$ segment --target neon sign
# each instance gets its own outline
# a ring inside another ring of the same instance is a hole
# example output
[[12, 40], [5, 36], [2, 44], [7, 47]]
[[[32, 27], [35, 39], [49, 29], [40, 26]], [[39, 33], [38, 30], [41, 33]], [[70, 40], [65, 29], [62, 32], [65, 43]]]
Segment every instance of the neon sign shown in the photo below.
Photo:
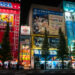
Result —
[[7, 2], [0, 2], [0, 6], [3, 7], [8, 7], [12, 8], [12, 4]]
[[64, 11], [68, 11], [71, 12], [75, 11], [75, 2], [63, 1], [63, 7]]

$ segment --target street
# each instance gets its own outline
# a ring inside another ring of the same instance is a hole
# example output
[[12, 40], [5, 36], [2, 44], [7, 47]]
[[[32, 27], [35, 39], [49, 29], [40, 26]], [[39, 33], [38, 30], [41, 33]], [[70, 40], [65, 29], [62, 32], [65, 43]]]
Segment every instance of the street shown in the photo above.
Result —
[[72, 75], [70, 74], [75, 75], [75, 70], [70, 71], [72, 70], [0, 70], [0, 75], [64, 75], [68, 74]]

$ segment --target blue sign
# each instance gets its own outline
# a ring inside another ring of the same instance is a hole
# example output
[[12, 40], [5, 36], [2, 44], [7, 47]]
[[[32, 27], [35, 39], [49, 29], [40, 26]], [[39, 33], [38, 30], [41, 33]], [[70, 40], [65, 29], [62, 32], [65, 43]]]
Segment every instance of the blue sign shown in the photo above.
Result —
[[68, 11], [73, 12], [75, 11], [75, 2], [63, 1], [63, 7], [64, 11]]
[[8, 7], [12, 8], [12, 4], [7, 2], [0, 2], [0, 6], [3, 7]]

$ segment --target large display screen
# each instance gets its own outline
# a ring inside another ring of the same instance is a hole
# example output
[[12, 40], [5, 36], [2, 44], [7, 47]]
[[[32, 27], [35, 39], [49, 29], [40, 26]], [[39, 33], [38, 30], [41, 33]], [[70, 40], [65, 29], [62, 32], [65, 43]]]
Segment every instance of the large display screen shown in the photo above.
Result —
[[[59, 35], [57, 33], [57, 29], [58, 30], [60, 26], [61, 28], [63, 24], [64, 26], [63, 18], [63, 14], [60, 12], [58, 12], [47, 10], [34, 8], [33, 11], [33, 16], [32, 25], [33, 31], [32, 29], [34, 35], [35, 34], [44, 34], [45, 28], [46, 28], [49, 33], [49, 35]], [[51, 16], [50, 17], [50, 15], [51, 15]], [[63, 29], [63, 31], [64, 31], [64, 30]], [[54, 33], [54, 31], [55, 31], [55, 32]], [[55, 33], [56, 33], [57, 34], [55, 34]]]

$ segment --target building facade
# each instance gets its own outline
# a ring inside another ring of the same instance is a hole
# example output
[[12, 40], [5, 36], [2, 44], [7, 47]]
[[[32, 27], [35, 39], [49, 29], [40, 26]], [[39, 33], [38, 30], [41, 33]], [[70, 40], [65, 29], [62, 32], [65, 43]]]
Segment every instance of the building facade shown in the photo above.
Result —
[[2, 41], [6, 27], [8, 21], [9, 23], [10, 29], [9, 36], [10, 40], [11, 52], [13, 59], [17, 59], [18, 57], [18, 49], [19, 37], [19, 33], [20, 19], [20, 3], [7, 2], [1, 1], [0, 2], [0, 46], [1, 48], [1, 44], [3, 40]]
[[[65, 29], [65, 22], [64, 15], [62, 9], [54, 7], [39, 5], [33, 4], [31, 7], [29, 14], [29, 20], [28, 20], [29, 22], [28, 27], [30, 27], [30, 34], [25, 34], [23, 33], [21, 35], [21, 47], [20, 51], [21, 51], [20, 57], [20, 61], [22, 61], [24, 66], [27, 67], [27, 66], [31, 68], [32, 69], [34, 68], [41, 69], [41, 66], [42, 64], [45, 65], [45, 61], [43, 57], [42, 59], [41, 52], [42, 54], [41, 49], [44, 37], [44, 33], [45, 29], [46, 27], [46, 29], [49, 33], [48, 37], [49, 47], [50, 57], [49, 55], [50, 59], [47, 61], [46, 68], [47, 69], [53, 69], [57, 68], [57, 65], [59, 65], [59, 70], [61, 67], [61, 60], [60, 62], [58, 58], [57, 60], [57, 46], [59, 42], [59, 39], [58, 34], [59, 28], [61, 28], [66, 38]], [[21, 27], [21, 32], [23, 32], [23, 29], [25, 26], [25, 33], [26, 33], [26, 28], [27, 30], [26, 26], [28, 25], [21, 26], [22, 28]], [[27, 46], [27, 42], [24, 44], [26, 45], [22, 44], [22, 42], [24, 42], [28, 40], [28, 38], [30, 43]], [[67, 63], [69, 62], [65, 61], [66, 64], [69, 64]], [[24, 40], [23, 39], [22, 41], [23, 37], [25, 37]], [[27, 54], [27, 58], [26, 56]], [[26, 40], [25, 39], [26, 37]], [[40, 61], [37, 61], [38, 60]]]

